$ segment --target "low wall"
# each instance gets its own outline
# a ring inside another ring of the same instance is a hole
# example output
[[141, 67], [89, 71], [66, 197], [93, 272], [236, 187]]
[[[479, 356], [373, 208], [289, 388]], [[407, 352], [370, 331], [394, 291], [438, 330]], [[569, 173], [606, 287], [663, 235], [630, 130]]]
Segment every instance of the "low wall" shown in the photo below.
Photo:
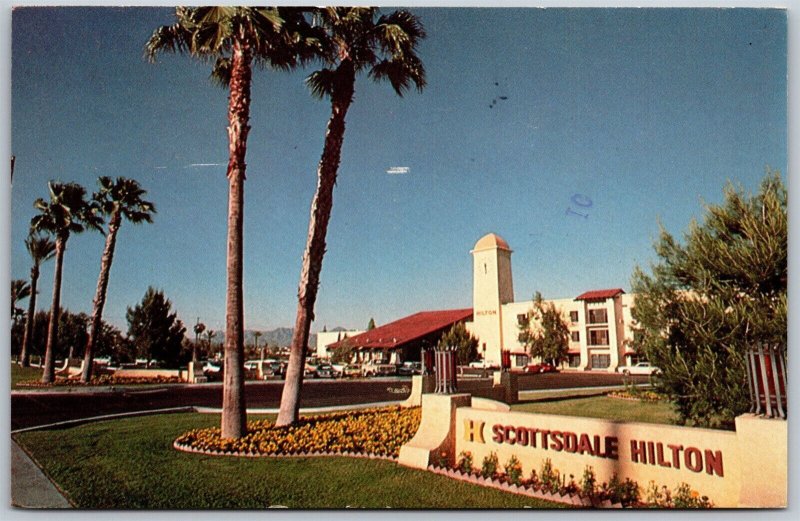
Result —
[[[535, 469], [538, 473], [547, 458], [563, 477], [572, 475], [577, 483], [588, 465], [593, 468], [599, 482], [609, 481], [614, 474], [637, 481], [643, 494], [651, 481], [674, 490], [680, 483], [686, 483], [700, 494], [708, 496], [717, 507], [785, 507], [787, 502], [788, 456], [788, 433], [786, 421], [745, 415], [737, 418], [737, 432], [640, 423], [627, 423], [578, 417], [512, 412], [472, 406], [461, 394], [453, 404], [454, 414], [443, 414], [448, 396], [439, 395], [435, 407], [425, 408], [434, 404], [424, 394], [421, 426], [415, 441], [425, 440], [435, 456], [432, 434], [441, 439], [443, 431], [453, 443], [440, 443], [435, 450], [448, 449], [448, 458], [452, 463], [462, 451], [471, 451], [475, 467], [479, 468], [484, 458], [492, 452], [496, 453], [501, 467], [514, 455], [520, 460], [525, 478]], [[421, 461], [419, 454], [404, 461], [402, 449], [399, 463], [424, 469], [433, 460]]]
[[172, 370], [166, 369], [119, 369], [114, 372], [114, 376], [126, 378], [152, 378], [161, 377], [172, 378], [176, 377], [185, 381], [188, 371], [179, 369]]

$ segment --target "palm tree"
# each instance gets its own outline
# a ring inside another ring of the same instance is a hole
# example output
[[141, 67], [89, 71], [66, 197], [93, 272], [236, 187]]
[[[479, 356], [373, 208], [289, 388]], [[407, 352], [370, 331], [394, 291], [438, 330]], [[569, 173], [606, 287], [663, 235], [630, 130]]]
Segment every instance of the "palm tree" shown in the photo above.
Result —
[[152, 216], [156, 211], [153, 203], [141, 199], [146, 193], [135, 180], [119, 177], [115, 181], [108, 177], [103, 176], [98, 179], [99, 191], [93, 194], [93, 202], [100, 213], [108, 217], [108, 226], [93, 307], [89, 336], [84, 355], [84, 363], [81, 379], [86, 384], [91, 378], [96, 343], [101, 332], [103, 311], [106, 299], [111, 266], [112, 265], [117, 235], [123, 219], [135, 224], [152, 222]]
[[102, 218], [97, 215], [96, 208], [87, 202], [85, 188], [75, 183], [63, 183], [52, 181], [48, 183], [50, 195], [50, 202], [38, 198], [33, 205], [40, 213], [31, 219], [31, 229], [34, 233], [41, 232], [52, 233], [55, 237], [55, 253], [56, 263], [54, 274], [53, 294], [49, 321], [42, 383], [52, 383], [54, 379], [54, 368], [53, 349], [57, 342], [63, 262], [67, 242], [71, 234], [83, 232], [87, 227], [101, 231]]
[[[256, 353], [259, 353], [258, 344], [258, 342], [259, 338], [264, 334], [260, 331], [256, 331], [253, 333], [254, 337], [254, 349]], [[261, 359], [263, 362], [263, 350], [261, 353]]]
[[199, 340], [201, 335], [206, 328], [205, 324], [200, 322], [198, 316], [196, 325], [194, 327], [194, 331], [196, 335], [195, 342], [193, 348], [193, 352], [192, 361], [196, 363], [198, 360], [198, 350]]
[[16, 321], [23, 316], [24, 310], [15, 306], [18, 302], [30, 296], [31, 288], [25, 280], [20, 279], [16, 279], [11, 281], [11, 319], [16, 322]]
[[397, 94], [401, 96], [413, 83], [420, 92], [425, 84], [425, 70], [415, 51], [425, 32], [418, 18], [406, 11], [400, 10], [374, 20], [379, 10], [369, 7], [330, 7], [319, 10], [318, 23], [327, 37], [326, 67], [311, 74], [306, 81], [313, 95], [319, 98], [330, 97], [331, 109], [322, 154], [317, 171], [318, 179], [316, 193], [312, 199], [306, 249], [303, 258], [298, 291], [298, 304], [289, 362], [276, 426], [288, 425], [297, 421], [306, 350], [325, 250], [325, 240], [333, 202], [332, 197], [338, 171], [345, 128], [345, 118], [353, 99], [356, 75], [365, 70], [374, 81], [388, 80]]
[[211, 353], [212, 349], [212, 339], [216, 336], [216, 332], [210, 329], [206, 331], [206, 333], [208, 344], [209, 354]]
[[176, 23], [156, 30], [147, 43], [145, 53], [152, 62], [159, 52], [180, 52], [204, 59], [217, 59], [211, 77], [230, 89], [228, 113], [229, 160], [227, 170], [229, 185], [228, 214], [226, 323], [225, 338], [225, 367], [221, 435], [225, 438], [239, 438], [246, 433], [246, 419], [244, 389], [243, 266], [243, 192], [246, 165], [245, 160], [249, 123], [251, 80], [253, 64], [259, 63], [282, 69], [292, 68], [297, 62], [297, 52], [303, 21], [302, 10], [294, 8], [227, 7], [176, 7]]
[[32, 234], [25, 241], [26, 247], [30, 255], [32, 261], [30, 285], [30, 294], [20, 357], [20, 362], [23, 367], [29, 367], [29, 359], [33, 335], [33, 331], [36, 302], [38, 280], [40, 273], [40, 267], [42, 263], [52, 258], [55, 252], [55, 244], [49, 237], [36, 234]]

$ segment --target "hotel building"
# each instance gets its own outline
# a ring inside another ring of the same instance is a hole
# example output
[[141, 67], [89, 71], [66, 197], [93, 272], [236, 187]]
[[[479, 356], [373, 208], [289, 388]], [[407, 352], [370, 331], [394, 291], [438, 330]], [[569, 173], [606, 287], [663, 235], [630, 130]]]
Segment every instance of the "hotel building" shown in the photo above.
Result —
[[[512, 251], [504, 239], [490, 232], [479, 240], [471, 251], [473, 258], [473, 320], [466, 323], [468, 330], [479, 339], [479, 352], [489, 364], [500, 364], [502, 350], [508, 350], [512, 356], [512, 367], [522, 367], [530, 361], [523, 345], [518, 341], [519, 327], [533, 309], [533, 301], [514, 301], [511, 255]], [[588, 291], [574, 298], [544, 300], [556, 307], [569, 327], [570, 337], [567, 366], [577, 370], [596, 370], [614, 372], [619, 367], [636, 363], [636, 355], [630, 345], [633, 338], [631, 310], [634, 298], [619, 288]]]

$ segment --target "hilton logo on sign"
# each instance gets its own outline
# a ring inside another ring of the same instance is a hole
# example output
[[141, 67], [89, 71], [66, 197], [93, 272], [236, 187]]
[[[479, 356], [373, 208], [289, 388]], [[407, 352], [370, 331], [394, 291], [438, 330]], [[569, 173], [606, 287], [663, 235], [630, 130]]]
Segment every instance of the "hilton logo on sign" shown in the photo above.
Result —
[[[620, 456], [619, 452], [620, 440], [615, 436], [602, 436], [594, 434], [542, 429], [523, 426], [502, 425], [498, 423], [493, 426], [491, 441], [497, 444], [516, 445], [549, 451], [571, 453], [618, 460]], [[656, 465], [667, 468], [679, 469], [683, 467], [695, 473], [705, 472], [710, 475], [724, 476], [722, 451], [702, 450], [695, 447], [685, 447], [679, 444], [665, 443], [657, 441], [630, 439], [630, 462], [643, 464]], [[464, 441], [485, 444], [484, 431], [485, 421], [464, 420]]]
[[498, 311], [494, 310], [482, 310], [476, 312], [476, 316], [496, 315]]

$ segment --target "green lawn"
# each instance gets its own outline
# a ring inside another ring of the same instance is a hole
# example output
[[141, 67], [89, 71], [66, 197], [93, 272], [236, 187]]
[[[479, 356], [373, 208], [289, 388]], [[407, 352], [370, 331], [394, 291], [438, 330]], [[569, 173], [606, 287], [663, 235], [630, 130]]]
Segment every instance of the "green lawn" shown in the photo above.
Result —
[[623, 400], [604, 396], [595, 396], [591, 397], [567, 398], [560, 399], [556, 398], [522, 402], [512, 406], [512, 410], [516, 411], [599, 418], [631, 422], [638, 422], [664, 424], [674, 424], [675, 415], [669, 402], [643, 402]]
[[219, 416], [187, 413], [141, 417], [94, 423], [66, 429], [27, 432], [16, 435], [15, 439], [29, 452], [78, 507], [118, 509], [142, 508], [157, 509], [258, 508], [280, 505], [296, 508], [522, 508], [559, 508], [565, 506], [459, 482], [426, 472], [406, 468], [391, 462], [340, 457], [312, 458], [251, 458], [213, 457], [178, 452], [171, 447], [173, 440], [188, 429], [218, 425]]
[[16, 363], [11, 362], [11, 389], [17, 389], [17, 384], [22, 381], [38, 380], [41, 379], [42, 373], [42, 369], [37, 367], [22, 367]]

